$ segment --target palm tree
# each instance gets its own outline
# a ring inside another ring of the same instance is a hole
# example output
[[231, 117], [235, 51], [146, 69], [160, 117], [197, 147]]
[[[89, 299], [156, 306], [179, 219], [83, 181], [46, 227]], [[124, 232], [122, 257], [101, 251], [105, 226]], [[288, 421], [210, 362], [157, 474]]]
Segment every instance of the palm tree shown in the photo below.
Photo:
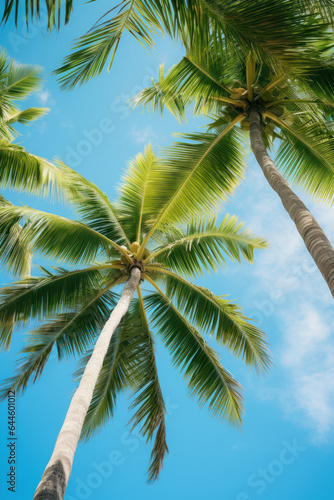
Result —
[[[78, 84], [82, 84], [99, 74], [107, 63], [110, 69], [122, 36], [127, 32], [146, 48], [154, 47], [154, 36], [166, 33], [171, 37], [179, 39], [187, 49], [196, 46], [204, 51], [210, 43], [210, 35], [214, 36], [217, 45], [228, 44], [230, 50], [237, 46], [244, 53], [250, 49], [256, 51], [258, 58], [264, 58], [282, 66], [305, 71], [305, 67], [318, 65], [319, 61], [317, 57], [322, 50], [317, 44], [318, 39], [325, 39], [331, 44], [332, 32], [333, 8], [331, 2], [282, 0], [273, 4], [272, 0], [236, 0], [232, 1], [222, 0], [121, 0], [95, 23], [92, 28], [74, 43], [73, 50], [56, 73], [61, 75], [60, 80], [64, 88], [72, 88]], [[66, 25], [69, 21], [74, 4], [73, 0], [65, 0], [63, 13], [59, 0], [26, 0], [5, 0], [2, 20], [6, 23], [15, 7], [15, 23], [17, 23], [20, 8], [24, 3], [27, 26], [30, 18], [39, 17], [42, 3], [45, 3], [48, 17], [48, 29], [60, 28], [63, 19]]]
[[[19, 64], [12, 60], [11, 61], [3, 50], [0, 54], [0, 187], [5, 188], [11, 188], [30, 193], [46, 195], [54, 193], [60, 189], [62, 182], [60, 170], [46, 160], [28, 152], [21, 146], [13, 142], [19, 135], [15, 128], [15, 124], [27, 125], [31, 122], [43, 116], [49, 108], [37, 107], [31, 107], [21, 110], [16, 103], [25, 99], [41, 88], [42, 81], [41, 76], [41, 67]], [[18, 223], [12, 227], [10, 232], [1, 235], [1, 263], [13, 273], [22, 275], [29, 274], [31, 255], [30, 250], [24, 245], [20, 235], [22, 228]], [[10, 202], [0, 195], [0, 206], [9, 206]]]
[[[334, 142], [332, 118], [333, 108], [329, 100], [316, 98], [313, 81], [306, 78], [295, 78], [283, 72], [277, 73], [263, 63], [257, 63], [254, 54], [250, 53], [246, 60], [238, 61], [231, 59], [228, 50], [218, 56], [214, 45], [205, 53], [196, 49], [192, 50], [164, 76], [164, 67], [160, 67], [159, 80], [143, 91], [133, 100], [135, 104], [150, 105], [161, 112], [165, 106], [181, 121], [185, 119], [185, 108], [191, 105], [196, 113], [209, 114], [211, 118], [207, 133], [185, 135], [188, 142], [175, 144], [168, 154], [170, 173], [167, 166], [163, 175], [172, 178], [174, 168], [179, 168], [187, 162], [191, 165], [185, 175], [201, 171], [203, 178], [207, 174], [213, 181], [203, 185], [202, 197], [206, 196], [203, 190], [213, 191], [213, 202], [219, 195], [219, 184], [224, 181], [220, 172], [223, 162], [225, 171], [227, 158], [219, 154], [220, 143], [229, 139], [239, 151], [245, 150], [244, 135], [250, 132], [251, 148], [269, 184], [278, 194], [284, 207], [294, 222], [308, 250], [334, 296], [334, 249], [318, 223], [289, 185], [283, 174], [318, 199], [329, 202], [333, 202], [334, 188], [333, 176], [334, 170]], [[276, 158], [282, 173], [269, 156], [267, 148], [279, 143]]]
[[[185, 216], [178, 208], [177, 187], [167, 200], [155, 179], [159, 179], [160, 164], [149, 146], [143, 155], [137, 156], [122, 184], [118, 201], [114, 203], [95, 185], [64, 165], [60, 166], [68, 178], [68, 196], [81, 217], [80, 222], [30, 208], [9, 206], [0, 209], [0, 234], [21, 218], [30, 222], [23, 233], [33, 251], [70, 264], [74, 269], [57, 268], [52, 272], [45, 269], [41, 276], [26, 278], [1, 290], [0, 316], [2, 325], [1, 340], [3, 346], [9, 348], [14, 322], [21, 326], [34, 319], [46, 319], [29, 334], [23, 358], [16, 374], [4, 383], [3, 397], [11, 387], [18, 392], [25, 390], [30, 380], [40, 376], [53, 348], [57, 348], [59, 358], [74, 354], [84, 354], [77, 376], [80, 382], [71, 402], [52, 455], [33, 499], [50, 498], [59, 500], [64, 496], [79, 438], [89, 439], [113, 414], [118, 394], [131, 386], [135, 396], [132, 406], [135, 410], [132, 422], [148, 440], [155, 439], [148, 474], [150, 480], [157, 478], [166, 451], [165, 406], [158, 378], [152, 329], [156, 328], [173, 359], [187, 380], [191, 393], [216, 416], [235, 424], [241, 422], [242, 402], [239, 384], [220, 363], [218, 354], [211, 348], [198, 331], [208, 332], [249, 366], [264, 371], [270, 363], [263, 332], [251, 324], [237, 305], [188, 280], [207, 270], [218, 270], [227, 257], [238, 263], [242, 257], [252, 262], [254, 250], [265, 246], [264, 241], [251, 235], [236, 218], [227, 216], [218, 225], [216, 219], [195, 218], [191, 206], [186, 218], [192, 222], [185, 226]], [[142, 294], [141, 284], [152, 287], [152, 293]], [[119, 297], [116, 289], [127, 282]], [[96, 340], [94, 349], [88, 348]]]

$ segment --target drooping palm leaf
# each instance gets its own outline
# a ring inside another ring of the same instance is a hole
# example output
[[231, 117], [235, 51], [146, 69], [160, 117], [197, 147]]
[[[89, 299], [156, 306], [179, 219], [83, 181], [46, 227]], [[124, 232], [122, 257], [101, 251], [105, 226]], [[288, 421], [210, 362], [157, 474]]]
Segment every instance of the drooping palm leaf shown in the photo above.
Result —
[[[30, 267], [32, 255], [29, 247], [29, 243], [22, 235], [23, 228], [19, 223], [20, 217], [17, 221], [12, 223], [8, 230], [1, 231], [0, 238], [0, 243], [1, 253], [0, 258], [3, 265], [15, 275], [26, 275], [30, 274]], [[11, 206], [10, 202], [0, 195], [0, 207]]]
[[208, 345], [194, 327], [186, 320], [165, 295], [160, 292], [149, 295], [144, 299], [145, 305], [150, 312], [153, 323], [157, 328], [173, 358], [173, 362], [183, 373], [189, 386], [191, 395], [197, 398], [201, 407], [207, 405], [209, 410], [216, 416], [225, 419], [233, 424], [240, 423], [243, 409], [239, 383], [220, 364], [217, 353]]
[[263, 332], [249, 321], [249, 318], [245, 317], [239, 307], [222, 296], [216, 296], [208, 289], [194, 285], [174, 273], [171, 273], [166, 276], [166, 291], [167, 295], [170, 299], [175, 301], [178, 310], [182, 311], [189, 320], [195, 323], [200, 330], [207, 332], [214, 336], [217, 341], [222, 343], [232, 351], [234, 355], [242, 358], [246, 364], [258, 370], [266, 370], [270, 365], [268, 349], [265, 340], [265, 336]]
[[141, 347], [138, 366], [136, 366], [135, 375], [137, 382], [136, 396], [131, 406], [137, 410], [131, 420], [134, 428], [141, 425], [140, 432], [146, 437], [148, 442], [154, 438], [154, 442], [148, 470], [148, 480], [152, 481], [156, 480], [163, 465], [165, 454], [169, 452], [166, 440], [166, 426], [165, 419], [166, 409], [159, 381], [156, 361], [155, 356], [155, 348], [153, 339], [146, 314], [144, 302], [140, 287], [138, 287], [138, 302], [135, 303], [134, 309], [134, 313], [140, 321], [141, 325], [143, 339]]
[[54, 347], [56, 347], [59, 360], [64, 356], [76, 354], [82, 354], [92, 342], [107, 320], [116, 302], [117, 296], [114, 292], [106, 290], [102, 292], [98, 290], [73, 311], [60, 313], [55, 319], [43, 324], [29, 333], [25, 346], [21, 352], [23, 356], [19, 361], [16, 373], [13, 377], [4, 380], [0, 394], [0, 399], [6, 397], [9, 390], [14, 390], [18, 393], [24, 392], [30, 381], [34, 382], [40, 377]]

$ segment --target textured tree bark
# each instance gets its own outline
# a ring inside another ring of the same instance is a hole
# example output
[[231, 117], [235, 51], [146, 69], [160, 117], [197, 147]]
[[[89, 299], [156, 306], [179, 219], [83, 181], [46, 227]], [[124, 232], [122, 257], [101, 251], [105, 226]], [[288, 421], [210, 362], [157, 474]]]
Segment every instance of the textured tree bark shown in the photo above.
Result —
[[112, 312], [99, 337], [94, 348], [92, 355], [86, 367], [79, 385], [72, 399], [62, 427], [58, 436], [53, 453], [35, 493], [33, 500], [62, 500], [69, 480], [75, 453], [80, 436], [84, 420], [89, 407], [100, 370], [112, 336], [115, 330], [128, 309], [134, 293], [139, 283], [141, 275], [141, 271], [137, 268], [132, 268], [130, 278], [126, 284], [116, 307]]
[[293, 191], [268, 154], [262, 139], [261, 130], [261, 117], [259, 112], [256, 108], [252, 108], [249, 113], [250, 121], [250, 134], [252, 150], [269, 184], [279, 196], [284, 207], [297, 227], [297, 229], [304, 241], [305, 245], [323, 276], [334, 298], [334, 249], [324, 232], [316, 220], [304, 204]]

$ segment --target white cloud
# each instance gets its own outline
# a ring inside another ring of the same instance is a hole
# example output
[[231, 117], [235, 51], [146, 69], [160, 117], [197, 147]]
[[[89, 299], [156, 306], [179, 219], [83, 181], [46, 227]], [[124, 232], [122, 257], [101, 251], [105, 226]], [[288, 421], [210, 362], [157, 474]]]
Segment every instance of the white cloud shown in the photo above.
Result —
[[55, 105], [55, 100], [51, 97], [51, 93], [46, 89], [37, 94], [37, 97], [39, 101], [42, 106], [45, 106], [46, 104]]
[[287, 370], [290, 383], [285, 394], [285, 400], [289, 399], [290, 403], [286, 408], [291, 411], [307, 415], [307, 424], [316, 431], [316, 438], [321, 440], [325, 439], [331, 431], [334, 421], [334, 345], [329, 324], [333, 324], [333, 317], [325, 316], [308, 303], [299, 310], [299, 321], [294, 313], [286, 318], [282, 352], [280, 358], [283, 367]]
[[[248, 206], [247, 224], [255, 232], [265, 237], [270, 243], [270, 248], [257, 254], [253, 268], [254, 284], [253, 309], [250, 316], [259, 318], [265, 330], [275, 318], [282, 333], [281, 338], [270, 339], [274, 345], [274, 360], [277, 370], [274, 382], [263, 387], [258, 395], [259, 399], [274, 399], [278, 401], [286, 415], [312, 430], [312, 437], [320, 442], [333, 436], [334, 414], [334, 323], [333, 300], [327, 286], [309, 254], [294, 224], [286, 213], [277, 195], [266, 184], [261, 171], [251, 171], [247, 179], [248, 196], [241, 201]], [[322, 207], [300, 195], [325, 231], [328, 237], [334, 242], [334, 208]], [[281, 298], [279, 302], [273, 299], [273, 290], [279, 291]]]
[[145, 144], [156, 139], [157, 139], [157, 135], [154, 131], [152, 127], [149, 125], [147, 126], [139, 129], [138, 127], [133, 127], [130, 133], [130, 135], [133, 141], [138, 144]]

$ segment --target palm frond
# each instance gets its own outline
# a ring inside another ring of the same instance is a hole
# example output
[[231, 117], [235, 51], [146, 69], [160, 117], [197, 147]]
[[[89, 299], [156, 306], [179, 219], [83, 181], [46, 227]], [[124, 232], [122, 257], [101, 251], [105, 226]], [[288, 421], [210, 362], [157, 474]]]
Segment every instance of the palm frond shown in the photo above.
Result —
[[320, 200], [332, 203], [334, 194], [334, 131], [332, 123], [323, 123], [310, 119], [297, 120], [291, 125], [284, 120], [276, 117], [271, 113], [266, 115], [278, 125], [282, 139], [279, 146], [276, 157], [278, 165], [282, 170], [285, 175], [308, 192], [312, 196]]
[[82, 354], [94, 340], [111, 314], [111, 310], [115, 307], [117, 295], [109, 290], [95, 290], [81, 305], [77, 304], [73, 311], [61, 313], [49, 322], [43, 324], [29, 333], [24, 347], [21, 351], [23, 357], [19, 360], [15, 375], [4, 381], [0, 392], [0, 399], [5, 397], [9, 390], [14, 390], [18, 393], [23, 393], [31, 380], [33, 384], [40, 377], [54, 347], [56, 347], [58, 354], [58, 359], [75, 354]]
[[26, 125], [33, 121], [38, 119], [44, 116], [49, 110], [49, 108], [45, 108], [41, 107], [39, 108], [35, 107], [31, 107], [23, 110], [13, 109], [9, 115], [6, 120], [8, 124], [18, 123]]
[[166, 409], [159, 381], [155, 355], [155, 348], [153, 339], [149, 327], [142, 295], [140, 288], [138, 286], [138, 301], [134, 305], [134, 314], [140, 321], [143, 339], [140, 351], [140, 361], [136, 367], [135, 374], [136, 382], [136, 397], [133, 402], [131, 407], [137, 409], [131, 420], [134, 428], [140, 425], [140, 431], [147, 439], [147, 441], [154, 439], [154, 443], [151, 455], [148, 473], [148, 482], [156, 480], [163, 465], [164, 456], [168, 450], [166, 439], [166, 428], [165, 419]]
[[[90, 79], [100, 74], [109, 57], [109, 70], [114, 59], [119, 43], [124, 32], [129, 32], [142, 46], [152, 47], [153, 43], [153, 36], [159, 29], [159, 24], [154, 12], [149, 2], [141, 0], [124, 0], [118, 5], [119, 9], [116, 15], [107, 20], [103, 20], [78, 39], [73, 48], [74, 52], [65, 58], [63, 66], [54, 72], [61, 75], [59, 80], [63, 88], [71, 89], [77, 85], [85, 83]], [[115, 10], [111, 8], [111, 13]]]
[[243, 409], [239, 383], [223, 367], [219, 362], [218, 355], [204, 340], [194, 327], [187, 321], [164, 294], [160, 291], [149, 295], [144, 298], [145, 305], [167, 348], [171, 353], [174, 365], [179, 367], [187, 381], [191, 395], [197, 398], [201, 407], [207, 405], [209, 410], [213, 415], [224, 419], [233, 424], [240, 423]]
[[178, 227], [175, 231], [163, 233], [160, 242], [156, 233], [155, 238], [159, 244], [145, 261], [153, 265], [157, 262], [165, 267], [170, 268], [182, 275], [195, 276], [202, 273], [202, 269], [217, 271], [225, 262], [226, 256], [235, 261], [240, 262], [242, 256], [249, 262], [253, 261], [255, 248], [265, 248], [266, 244], [264, 240], [251, 234], [248, 230], [244, 230], [244, 223], [240, 223], [236, 217], [227, 214], [217, 228], [217, 218], [195, 220], [188, 224], [185, 231]]
[[144, 89], [130, 100], [130, 103], [135, 107], [141, 106], [146, 107], [151, 107], [153, 111], [159, 111], [162, 116], [163, 114], [164, 108], [168, 109], [171, 113], [181, 124], [183, 120], [186, 120], [185, 105], [182, 95], [178, 94], [166, 86], [164, 72], [164, 64], [159, 66], [159, 78], [156, 83], [152, 77], [152, 86]]
[[57, 165], [67, 181], [61, 184], [62, 189], [70, 203], [75, 205], [76, 212], [80, 215], [81, 221], [99, 233], [120, 245], [129, 244], [128, 236], [125, 233], [120, 214], [116, 204], [111, 203], [107, 195], [97, 186], [93, 182], [88, 180], [62, 162], [58, 161]]
[[[19, 223], [19, 217], [7, 230], [1, 232], [0, 237], [0, 251], [1, 249], [0, 257], [2, 264], [15, 275], [20, 275], [22, 276], [30, 274], [30, 268], [32, 256], [27, 239], [22, 238], [22, 231], [25, 231]], [[0, 207], [13, 205], [11, 203], [0, 195]]]
[[31, 65], [19, 64], [12, 60], [10, 61], [3, 50], [0, 54], [0, 64], [2, 69], [0, 77], [1, 84], [0, 87], [0, 95], [3, 100], [19, 100], [24, 99], [30, 95], [33, 92], [40, 90], [42, 81], [41, 78], [42, 69], [40, 67]]
[[[47, 10], [48, 22], [48, 29], [52, 30], [55, 25], [59, 29], [61, 23], [62, 3], [58, 0], [45, 0], [45, 5]], [[2, 21], [6, 23], [12, 13], [14, 10], [15, 22], [17, 26], [18, 16], [20, 12], [20, 8], [23, 4], [23, 0], [5, 0], [5, 3]], [[28, 26], [29, 19], [33, 20], [40, 17], [41, 9], [41, 0], [25, 0], [25, 19]], [[69, 20], [73, 4], [73, 0], [65, 0], [64, 11], [64, 23], [67, 24]]]
[[0, 143], [0, 185], [4, 188], [8, 187], [33, 194], [41, 194], [45, 196], [48, 194], [54, 195], [56, 193], [61, 194], [61, 188], [67, 182], [61, 170], [45, 159], [29, 153], [22, 147], [16, 144], [13, 144], [1, 138]]
[[71, 264], [78, 264], [86, 262], [92, 262], [100, 252], [110, 257], [112, 254], [112, 249], [116, 244], [104, 236], [83, 223], [45, 212], [26, 207], [7, 206], [0, 208], [1, 221], [0, 222], [0, 234], [7, 231], [22, 218], [29, 222], [23, 235], [31, 244], [32, 251], [37, 251], [41, 254], [46, 255]]
[[111, 284], [119, 278], [121, 271], [110, 269], [105, 270], [101, 265], [89, 268], [70, 271], [58, 268], [54, 274], [44, 270], [43, 276], [25, 278], [1, 289], [0, 296], [1, 345], [8, 349], [11, 340], [12, 328], [14, 324], [18, 326], [26, 324], [35, 319], [40, 319], [61, 313], [77, 306], [78, 301], [82, 301], [96, 289], [101, 289], [108, 275]]
[[159, 162], [153, 153], [152, 146], [149, 144], [145, 149], [143, 154], [138, 154], [134, 160], [130, 162], [127, 174], [123, 177], [123, 181], [119, 190], [119, 206], [127, 233], [131, 242], [139, 241], [148, 216], [145, 203], [147, 194], [150, 187], [150, 180], [153, 171], [159, 169]]
[[242, 358], [247, 365], [258, 370], [266, 370], [270, 365], [270, 359], [266, 341], [266, 336], [262, 331], [250, 322], [249, 318], [245, 317], [239, 307], [234, 303], [227, 300], [222, 296], [216, 296], [210, 290], [196, 285], [173, 273], [168, 273], [165, 278], [166, 286], [166, 293], [170, 300], [174, 300], [177, 307], [192, 323], [194, 322], [201, 331], [208, 332], [210, 335], [214, 335], [215, 339], [231, 350], [234, 355]]
[[[217, 131], [211, 133], [191, 134], [181, 136], [189, 142], [176, 142], [165, 152], [161, 167], [153, 172], [151, 178], [152, 188], [148, 191], [146, 207], [155, 217], [151, 222], [151, 229], [148, 225], [149, 232], [147, 238], [151, 235], [154, 230], [161, 228], [166, 224], [172, 224], [180, 221], [185, 222], [199, 214], [208, 213], [231, 194], [243, 176], [244, 168], [242, 147], [243, 143], [243, 136], [233, 123], [228, 126], [222, 127]], [[152, 189], [159, 184], [159, 189]]]

